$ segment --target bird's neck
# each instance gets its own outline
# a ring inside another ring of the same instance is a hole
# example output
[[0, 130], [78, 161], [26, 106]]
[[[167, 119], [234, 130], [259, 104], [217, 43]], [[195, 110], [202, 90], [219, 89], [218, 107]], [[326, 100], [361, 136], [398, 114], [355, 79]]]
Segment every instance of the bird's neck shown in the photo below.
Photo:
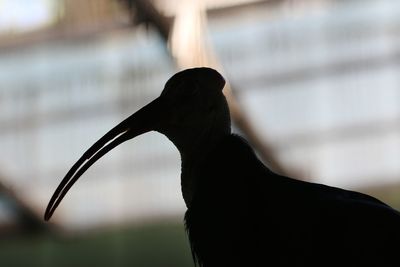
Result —
[[206, 160], [209, 155], [218, 144], [221, 140], [221, 139], [230, 134], [230, 132], [223, 132], [217, 133], [213, 132], [215, 133], [206, 136], [195, 141], [189, 146], [187, 150], [180, 150], [182, 163], [181, 176], [181, 185], [182, 193], [186, 206], [189, 208], [193, 198], [195, 192], [196, 186], [196, 181], [202, 178], [199, 175], [201, 168], [202, 163]]
[[200, 167], [202, 163], [223, 138], [231, 134], [231, 126], [229, 109], [225, 98], [222, 97], [218, 100], [221, 102], [216, 103], [211, 113], [191, 118], [191, 120], [186, 120], [185, 123], [177, 124], [173, 127], [169, 127], [163, 130], [161, 133], [165, 134], [174, 144], [180, 152], [182, 164], [181, 177], [182, 194], [187, 207], [189, 208], [195, 192], [196, 182], [199, 178]]

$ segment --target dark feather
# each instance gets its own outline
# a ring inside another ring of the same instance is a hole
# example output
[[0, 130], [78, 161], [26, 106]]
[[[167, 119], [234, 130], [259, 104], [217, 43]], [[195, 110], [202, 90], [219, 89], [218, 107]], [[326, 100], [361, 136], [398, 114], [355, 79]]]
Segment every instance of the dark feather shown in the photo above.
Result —
[[329, 265], [344, 266], [400, 266], [398, 245], [400, 241], [400, 214], [384, 203], [370, 196], [360, 193], [319, 184], [300, 181], [275, 174], [265, 167], [257, 158], [250, 146], [241, 137], [230, 135], [224, 138], [199, 167], [200, 171], [191, 207], [186, 212], [185, 221], [194, 259], [199, 266], [325, 266]]

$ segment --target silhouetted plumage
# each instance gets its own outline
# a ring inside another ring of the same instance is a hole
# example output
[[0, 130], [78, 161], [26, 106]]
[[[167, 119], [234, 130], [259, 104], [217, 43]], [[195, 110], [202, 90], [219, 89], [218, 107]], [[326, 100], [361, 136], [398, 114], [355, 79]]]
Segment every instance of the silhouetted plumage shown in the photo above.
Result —
[[257, 158], [246, 142], [238, 136], [229, 135], [220, 142], [200, 166], [200, 170], [192, 203], [185, 216], [187, 230], [194, 255], [200, 266], [367, 266], [396, 266], [400, 263], [398, 257], [400, 234], [400, 217], [399, 213], [373, 197], [359, 193], [313, 183], [308, 183], [277, 175], [266, 168]]
[[66, 193], [76, 180], [98, 159], [117, 145], [147, 131], [155, 130], [167, 136], [176, 146], [180, 152], [182, 160], [182, 193], [188, 209], [185, 215], [185, 222], [194, 259], [198, 265], [207, 267], [216, 266], [399, 266], [400, 214], [384, 203], [370, 196], [360, 193], [313, 183], [304, 182], [275, 174], [261, 163], [244, 139], [231, 133], [228, 107], [222, 92], [225, 81], [219, 73], [210, 68], [195, 68], [177, 73], [168, 81], [160, 97], [115, 127], [91, 147], [71, 169], [56, 190], [46, 210], [45, 219], [49, 219]]

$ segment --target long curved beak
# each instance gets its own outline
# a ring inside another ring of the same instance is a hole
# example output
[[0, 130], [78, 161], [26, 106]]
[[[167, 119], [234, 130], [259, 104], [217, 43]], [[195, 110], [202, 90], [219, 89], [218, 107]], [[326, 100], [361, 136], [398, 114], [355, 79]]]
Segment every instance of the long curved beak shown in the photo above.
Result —
[[159, 97], [120, 123], [109, 131], [86, 151], [81, 157], [71, 168], [58, 186], [50, 200], [45, 212], [44, 219], [48, 221], [66, 194], [72, 186], [86, 170], [105, 154], [120, 144], [141, 134], [157, 129], [163, 121], [166, 113], [164, 101]]

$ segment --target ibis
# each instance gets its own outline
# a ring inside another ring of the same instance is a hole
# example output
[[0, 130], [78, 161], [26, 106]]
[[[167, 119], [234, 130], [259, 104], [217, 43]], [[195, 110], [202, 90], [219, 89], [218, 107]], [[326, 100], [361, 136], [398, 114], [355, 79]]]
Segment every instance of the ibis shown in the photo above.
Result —
[[321, 184], [302, 181], [274, 173], [263, 164], [245, 139], [231, 132], [231, 125], [228, 105], [222, 91], [225, 84], [223, 76], [214, 69], [204, 67], [187, 69], [177, 73], [168, 80], [160, 96], [114, 127], [86, 151], [67, 173], [55, 191], [45, 211], [45, 220], [49, 220], [69, 189], [90, 166], [113, 148], [126, 141], [149, 131], [156, 131], [166, 136], [177, 148], [181, 157], [181, 191], [187, 208], [184, 221], [194, 261], [197, 266], [211, 267], [219, 266], [400, 266], [400, 213], [388, 205], [373, 197], [362, 193]]

